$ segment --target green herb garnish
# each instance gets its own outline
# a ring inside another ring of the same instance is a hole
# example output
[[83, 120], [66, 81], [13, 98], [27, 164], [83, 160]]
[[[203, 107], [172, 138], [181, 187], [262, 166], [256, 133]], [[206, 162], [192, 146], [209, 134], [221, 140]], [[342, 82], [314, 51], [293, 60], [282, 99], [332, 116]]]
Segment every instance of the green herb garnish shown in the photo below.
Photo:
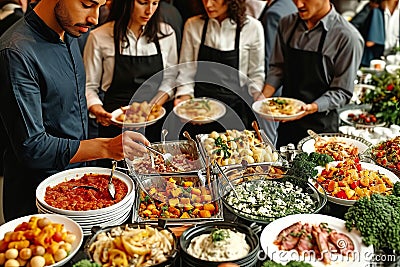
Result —
[[230, 237], [229, 233], [227, 229], [214, 229], [211, 233], [212, 241], [215, 242], [222, 241]]

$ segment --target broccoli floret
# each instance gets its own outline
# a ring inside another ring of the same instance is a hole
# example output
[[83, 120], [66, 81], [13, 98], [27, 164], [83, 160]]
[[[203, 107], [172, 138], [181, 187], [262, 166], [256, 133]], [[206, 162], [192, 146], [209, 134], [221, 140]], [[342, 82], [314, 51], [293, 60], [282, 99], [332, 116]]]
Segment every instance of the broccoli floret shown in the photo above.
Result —
[[344, 217], [346, 221], [345, 226], [350, 232], [354, 227], [361, 232], [363, 242], [367, 245], [373, 245], [377, 248], [388, 248], [396, 250], [400, 250], [400, 198], [394, 195], [384, 196], [377, 194], [373, 194], [370, 198], [364, 197], [356, 201], [354, 205], [350, 208]]
[[309, 156], [309, 160], [316, 164], [318, 166], [324, 166], [328, 163], [334, 160], [332, 157], [326, 154], [322, 154], [315, 152], [311, 152]]
[[400, 182], [396, 182], [393, 187], [393, 192], [392, 194], [398, 197], [400, 197]]
[[293, 175], [303, 179], [307, 180], [317, 175], [318, 171], [316, 169], [317, 166], [324, 166], [334, 159], [328, 155], [315, 152], [311, 152], [309, 156], [307, 152], [302, 152], [297, 154], [292, 163], [292, 165], [288, 172], [289, 175]]

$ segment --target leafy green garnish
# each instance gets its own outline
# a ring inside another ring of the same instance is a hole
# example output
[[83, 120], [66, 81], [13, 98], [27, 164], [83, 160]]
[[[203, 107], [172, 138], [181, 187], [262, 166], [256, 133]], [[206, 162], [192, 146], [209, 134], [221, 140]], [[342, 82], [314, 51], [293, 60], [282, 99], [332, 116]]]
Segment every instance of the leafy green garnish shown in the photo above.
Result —
[[212, 241], [215, 242], [222, 241], [230, 237], [229, 233], [227, 229], [214, 229], [211, 233]]

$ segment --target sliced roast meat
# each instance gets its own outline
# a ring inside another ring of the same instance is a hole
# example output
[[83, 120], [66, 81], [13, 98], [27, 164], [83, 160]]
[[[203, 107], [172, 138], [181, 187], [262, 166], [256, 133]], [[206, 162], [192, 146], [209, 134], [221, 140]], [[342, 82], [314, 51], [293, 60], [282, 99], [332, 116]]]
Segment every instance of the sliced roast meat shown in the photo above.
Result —
[[352, 240], [345, 234], [341, 233], [336, 233], [338, 232], [334, 231], [329, 234], [329, 239], [336, 247], [339, 252], [343, 255], [347, 255], [351, 252], [354, 251], [354, 244]]
[[300, 232], [303, 226], [301, 222], [298, 222], [284, 229], [279, 233], [277, 238], [275, 242], [273, 243], [280, 244], [289, 234], [293, 233], [297, 233]]
[[312, 234], [315, 239], [316, 243], [317, 243], [318, 249], [321, 254], [322, 260], [325, 264], [330, 264], [331, 260], [331, 255], [328, 244], [328, 235], [327, 231], [323, 231], [319, 226], [313, 226]]

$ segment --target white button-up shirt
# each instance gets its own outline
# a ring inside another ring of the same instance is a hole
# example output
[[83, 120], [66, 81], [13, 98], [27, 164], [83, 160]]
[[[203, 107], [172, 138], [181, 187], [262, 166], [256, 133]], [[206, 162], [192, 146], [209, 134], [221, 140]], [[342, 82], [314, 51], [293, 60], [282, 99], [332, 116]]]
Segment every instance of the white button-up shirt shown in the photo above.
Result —
[[[264, 68], [265, 42], [262, 24], [257, 20], [251, 17], [247, 16], [245, 23], [240, 33], [239, 52], [239, 71], [249, 79], [245, 79], [241, 74], [240, 76], [241, 87], [247, 83], [249, 87], [249, 94], [251, 95], [256, 92], [261, 92], [264, 84], [265, 75]], [[205, 41], [205, 45], [223, 51], [230, 51], [235, 49], [236, 23], [227, 18], [220, 23], [214, 19], [209, 19]], [[184, 28], [180, 57], [180, 63], [193, 62], [197, 60], [205, 20], [200, 15], [188, 19]], [[194, 95], [194, 83], [189, 82], [194, 81], [197, 69], [196, 64], [190, 64], [190, 67], [183, 68], [179, 71], [176, 96], [187, 95]]]
[[[113, 33], [114, 22], [109, 22], [90, 32], [84, 51], [84, 62], [86, 73], [86, 95], [88, 108], [95, 104], [103, 104], [98, 95], [100, 87], [105, 93], [111, 85], [113, 77], [115, 61], [115, 51]], [[161, 32], [167, 35], [166, 37], [159, 36], [159, 41], [164, 67], [164, 78], [158, 90], [166, 92], [172, 97], [173, 90], [177, 74], [177, 68], [168, 68], [174, 66], [178, 63], [178, 54], [175, 33], [171, 26], [161, 22]], [[141, 36], [138, 40], [132, 31], [128, 31], [128, 38], [130, 46], [121, 50], [121, 55], [142, 56], [149, 56], [157, 54], [157, 49], [154, 42], [148, 43], [148, 38]]]

